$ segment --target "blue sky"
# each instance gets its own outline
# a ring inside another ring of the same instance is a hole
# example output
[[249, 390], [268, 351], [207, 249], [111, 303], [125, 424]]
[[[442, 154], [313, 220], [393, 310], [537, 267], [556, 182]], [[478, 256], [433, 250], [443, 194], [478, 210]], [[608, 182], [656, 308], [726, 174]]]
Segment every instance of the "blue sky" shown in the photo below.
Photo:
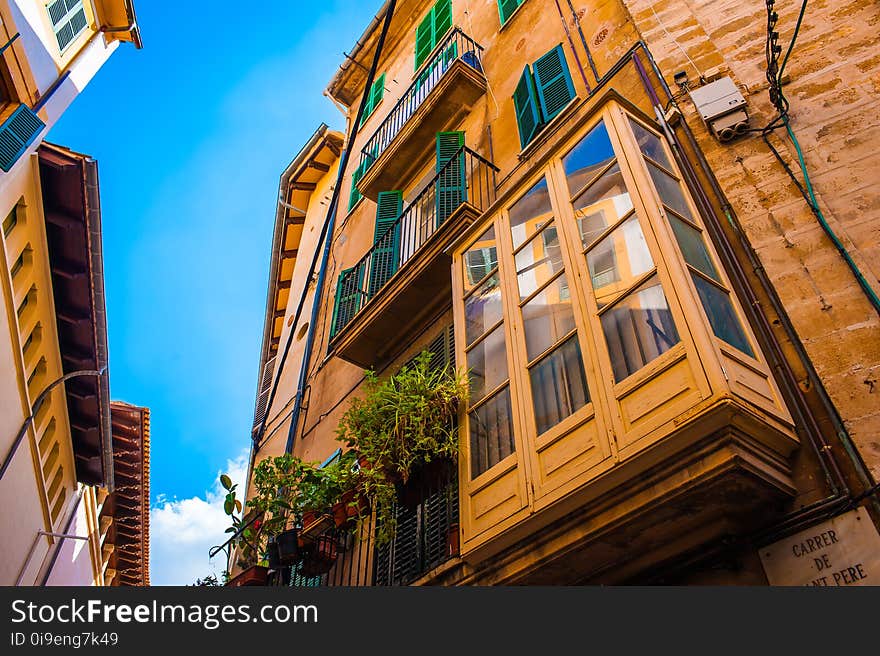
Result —
[[[48, 135], [46, 139], [98, 159], [102, 209], [112, 397], [151, 408], [152, 583], [185, 584], [223, 567], [207, 561], [207, 547], [221, 541], [225, 520], [218, 511], [216, 481], [219, 471], [241, 472], [252, 421], [278, 179], [283, 170], [322, 121], [339, 130], [345, 126], [342, 115], [321, 92], [381, 4], [381, 0], [272, 1], [250, 5], [219, 3], [165, 3], [135, 0], [145, 48], [122, 44]], [[242, 8], [256, 6], [259, 12], [240, 13]]]

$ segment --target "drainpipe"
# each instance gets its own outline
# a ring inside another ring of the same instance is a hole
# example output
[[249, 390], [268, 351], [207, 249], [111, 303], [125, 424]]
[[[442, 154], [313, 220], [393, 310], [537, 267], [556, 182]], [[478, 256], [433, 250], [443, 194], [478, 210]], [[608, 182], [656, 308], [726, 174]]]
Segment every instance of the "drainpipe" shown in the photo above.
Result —
[[[740, 243], [758, 280], [792, 345], [836, 431], [837, 436], [854, 467], [857, 476], [865, 489], [870, 490], [876, 486], [865, 464], [855, 449], [849, 434], [821, 381], [767, 274], [735, 220], [734, 213], [686, 121], [681, 120], [682, 129], [703, 173]], [[736, 275], [754, 313], [772, 348], [779, 349], [772, 335], [772, 330], [759, 302], [745, 282], [746, 275], [725, 239], [720, 235], [721, 227], [706, 223], [713, 228], [713, 235], [727, 263]], [[842, 490], [832, 484], [836, 494], [800, 511], [804, 512], [815, 506], [827, 506], [832, 517], [840, 499], [849, 499], [852, 506], [851, 493], [821, 431], [816, 424], [807, 407], [804, 414], [820, 441], [819, 452], [825, 454], [841, 483]], [[780, 351], [776, 368], [782, 375], [783, 381], [796, 391], [794, 399], [806, 403], [797, 384], [796, 378], [785, 357]], [[668, 99], [675, 103], [674, 96], [647, 45], [642, 39], [635, 43], [645, 54]], [[696, 175], [685, 157], [683, 170], [689, 169], [692, 176]], [[872, 499], [874, 510], [880, 515], [880, 503]], [[673, 144], [680, 148], [677, 138], [673, 135]], [[698, 183], [694, 188], [702, 194], [702, 188]], [[715, 218], [714, 209], [706, 216]], [[665, 124], [665, 115], [661, 114], [661, 124]], [[708, 201], [704, 194], [704, 203]]]
[[[315, 290], [313, 304], [301, 367], [297, 392], [295, 397], [285, 453], [291, 454], [302, 407], [302, 400], [308, 380], [308, 373], [321, 298], [326, 278], [327, 263], [329, 258], [342, 179], [349, 162], [351, 152], [357, 136], [365, 105], [366, 97], [373, 83], [380, 58], [393, 15], [396, 0], [390, 0], [386, 12], [382, 31], [379, 38], [371, 67], [366, 80], [362, 101], [359, 106], [357, 115], [352, 124], [351, 134], [342, 156], [338, 171], [337, 180], [328, 210], [328, 218], [325, 224], [327, 235], [323, 250], [322, 259]], [[288, 345], [292, 341], [293, 329], [288, 335]], [[307, 287], [300, 302], [300, 309], [306, 296]]]
[[585, 49], [589, 64], [597, 83], [598, 83], [600, 79], [588, 45], [581, 26], [580, 20], [575, 10], [571, 0], [567, 0], [567, 3], [571, 11], [573, 19], [576, 25], [583, 45]]

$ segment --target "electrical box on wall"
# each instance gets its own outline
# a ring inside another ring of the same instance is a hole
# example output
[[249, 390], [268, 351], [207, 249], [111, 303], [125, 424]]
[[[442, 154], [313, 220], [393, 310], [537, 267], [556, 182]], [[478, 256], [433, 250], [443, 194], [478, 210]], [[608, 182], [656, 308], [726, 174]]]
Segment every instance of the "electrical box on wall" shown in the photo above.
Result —
[[715, 81], [690, 91], [690, 96], [701, 116], [709, 128], [721, 142], [727, 142], [749, 130], [749, 119], [746, 107], [747, 103], [731, 77], [723, 77]]

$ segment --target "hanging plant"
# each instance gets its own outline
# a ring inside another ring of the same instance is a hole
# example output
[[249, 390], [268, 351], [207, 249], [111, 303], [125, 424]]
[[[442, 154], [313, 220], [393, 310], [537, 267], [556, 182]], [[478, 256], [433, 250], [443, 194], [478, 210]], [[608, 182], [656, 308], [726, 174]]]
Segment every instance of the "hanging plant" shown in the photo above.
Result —
[[360, 487], [377, 511], [377, 528], [376, 541], [380, 544], [393, 538], [396, 525], [394, 511], [397, 494], [395, 483], [405, 484], [417, 468], [441, 457], [457, 462], [459, 441], [456, 419], [459, 407], [468, 398], [468, 382], [466, 374], [449, 368], [431, 368], [432, 353], [424, 350], [413, 362], [385, 380], [380, 380], [373, 371], [367, 371], [363, 397], [355, 397], [337, 427], [337, 438], [358, 455], [362, 466], [359, 475]]

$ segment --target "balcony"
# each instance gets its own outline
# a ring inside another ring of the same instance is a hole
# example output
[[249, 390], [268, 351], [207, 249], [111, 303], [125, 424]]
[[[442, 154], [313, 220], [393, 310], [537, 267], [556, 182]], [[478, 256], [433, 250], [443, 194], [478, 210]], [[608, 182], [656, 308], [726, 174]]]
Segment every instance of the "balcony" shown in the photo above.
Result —
[[329, 344], [338, 356], [363, 368], [378, 366], [392, 356], [397, 336], [405, 334], [428, 319], [451, 300], [451, 256], [445, 252], [448, 246], [495, 201], [497, 167], [463, 145], [384, 233], [377, 238], [372, 248], [340, 278]]
[[379, 192], [400, 187], [400, 181], [413, 174], [430, 153], [429, 144], [433, 144], [435, 134], [455, 126], [470, 110], [476, 101], [486, 92], [487, 84], [481, 65], [481, 47], [456, 27], [444, 41], [438, 45], [433, 54], [422, 67], [414, 82], [407, 90], [363, 148], [359, 170], [364, 172], [356, 186], [362, 195], [375, 201]]

